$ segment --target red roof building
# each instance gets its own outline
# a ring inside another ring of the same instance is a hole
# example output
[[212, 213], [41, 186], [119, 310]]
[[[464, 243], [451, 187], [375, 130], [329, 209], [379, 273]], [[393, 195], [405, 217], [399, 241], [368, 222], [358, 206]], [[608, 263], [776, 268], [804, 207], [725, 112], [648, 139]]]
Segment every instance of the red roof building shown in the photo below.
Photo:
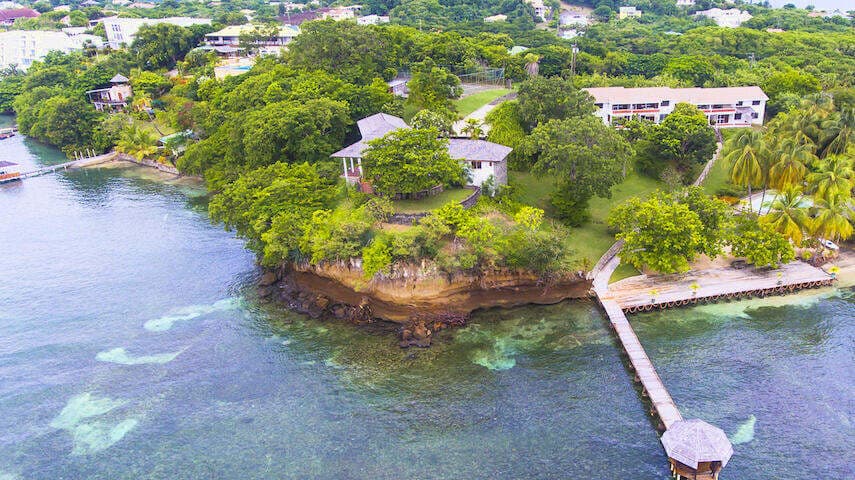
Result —
[[10, 9], [0, 10], [0, 24], [11, 26], [17, 18], [35, 18], [40, 16], [39, 12], [26, 8], [17, 8], [15, 9]]

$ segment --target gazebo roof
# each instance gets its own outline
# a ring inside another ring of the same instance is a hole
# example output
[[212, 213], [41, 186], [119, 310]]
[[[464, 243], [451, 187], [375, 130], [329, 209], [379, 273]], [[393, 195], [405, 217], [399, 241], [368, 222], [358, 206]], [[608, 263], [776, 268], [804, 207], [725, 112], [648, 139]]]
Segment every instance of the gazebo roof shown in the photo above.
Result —
[[669, 457], [696, 470], [700, 462], [721, 461], [724, 467], [733, 454], [733, 448], [725, 433], [721, 429], [699, 419], [692, 419], [678, 421], [672, 424], [662, 436], [661, 441]]
[[116, 74], [110, 81], [110, 83], [125, 83], [130, 82], [128, 78], [120, 74]]

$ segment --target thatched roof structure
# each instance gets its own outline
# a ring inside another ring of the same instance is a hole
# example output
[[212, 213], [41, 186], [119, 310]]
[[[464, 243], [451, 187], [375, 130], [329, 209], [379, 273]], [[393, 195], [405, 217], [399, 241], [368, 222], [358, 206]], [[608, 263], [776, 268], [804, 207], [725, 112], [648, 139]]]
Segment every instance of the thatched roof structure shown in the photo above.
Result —
[[726, 465], [733, 453], [733, 448], [724, 431], [699, 419], [691, 419], [678, 421], [672, 424], [662, 436], [661, 441], [669, 457], [691, 468], [697, 469], [700, 462], [722, 461], [722, 467]]

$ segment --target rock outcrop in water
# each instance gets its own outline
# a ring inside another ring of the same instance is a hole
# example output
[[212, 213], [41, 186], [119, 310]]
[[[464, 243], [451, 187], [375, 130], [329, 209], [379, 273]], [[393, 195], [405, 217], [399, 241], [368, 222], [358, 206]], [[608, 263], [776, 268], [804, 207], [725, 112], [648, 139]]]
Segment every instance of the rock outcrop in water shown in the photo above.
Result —
[[546, 281], [531, 273], [505, 270], [495, 270], [478, 274], [468, 273], [446, 274], [434, 269], [413, 265], [396, 267], [389, 275], [365, 280], [359, 260], [322, 265], [294, 264], [264, 274], [260, 281], [260, 296], [284, 302], [296, 311], [315, 317], [332, 317], [357, 324], [385, 321], [397, 323], [401, 347], [428, 347], [435, 332], [447, 327], [464, 325], [473, 311], [483, 308], [516, 306], [528, 304], [554, 304], [566, 299], [587, 297], [592, 284], [580, 274], [572, 274]]

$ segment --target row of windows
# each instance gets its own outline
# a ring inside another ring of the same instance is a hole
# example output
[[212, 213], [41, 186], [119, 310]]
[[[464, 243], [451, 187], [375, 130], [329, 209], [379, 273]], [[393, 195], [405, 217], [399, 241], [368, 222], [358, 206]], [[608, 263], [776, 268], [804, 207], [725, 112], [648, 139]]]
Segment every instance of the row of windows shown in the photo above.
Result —
[[[624, 104], [616, 104], [612, 105], [612, 110], [648, 109], [654, 109], [654, 108], [670, 106], [670, 100], [663, 100], [658, 103]], [[697, 106], [700, 109], [718, 109], [731, 107], [729, 104], [702, 104]], [[753, 100], [750, 104], [756, 106], [761, 104], [761, 100]], [[743, 101], [738, 101], [735, 106], [743, 106], [745, 102]], [[603, 108], [603, 103], [594, 103], [597, 108]]]

